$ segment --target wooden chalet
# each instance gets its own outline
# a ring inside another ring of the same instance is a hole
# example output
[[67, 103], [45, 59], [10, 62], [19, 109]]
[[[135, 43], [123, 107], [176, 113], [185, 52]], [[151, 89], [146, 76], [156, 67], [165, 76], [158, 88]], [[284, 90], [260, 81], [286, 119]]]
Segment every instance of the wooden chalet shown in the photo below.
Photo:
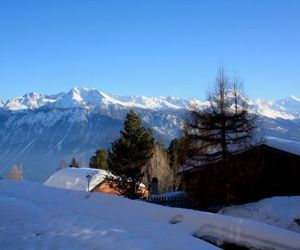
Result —
[[[44, 184], [50, 186], [60, 188], [64, 188], [74, 190], [92, 192], [100, 192], [120, 196], [123, 195], [117, 182], [107, 181], [106, 177], [112, 175], [107, 171], [102, 169], [84, 168], [80, 168], [68, 167], [59, 170], [53, 174], [48, 178]], [[138, 190], [139, 193], [143, 195], [144, 199], [148, 197], [148, 190], [145, 185], [141, 184]]]
[[[91, 188], [90, 192], [98, 192], [110, 194], [115, 195], [122, 196], [122, 193], [117, 183], [110, 183], [106, 180], [104, 180], [102, 181], [92, 189]], [[144, 198], [148, 198], [148, 189], [143, 185], [141, 185], [138, 190], [138, 193], [142, 194], [143, 199]]]
[[293, 142], [275, 138], [269, 138], [266, 141], [250, 149], [236, 155], [223, 166], [221, 161], [181, 170], [180, 174], [182, 177], [184, 191], [193, 199], [197, 208], [202, 209], [206, 209], [210, 207], [218, 207], [228, 203], [235, 204], [245, 203], [258, 200], [266, 197], [279, 196], [300, 195], [300, 143]]

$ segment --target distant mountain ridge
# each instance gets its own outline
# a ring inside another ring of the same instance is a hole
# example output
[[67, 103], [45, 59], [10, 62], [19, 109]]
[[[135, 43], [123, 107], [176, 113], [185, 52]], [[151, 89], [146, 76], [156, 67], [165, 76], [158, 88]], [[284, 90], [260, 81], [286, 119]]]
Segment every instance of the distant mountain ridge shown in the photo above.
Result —
[[[5, 102], [0, 101], [0, 109], [9, 111], [13, 111], [29, 109], [31, 110], [43, 107], [46, 108], [83, 108], [88, 109], [100, 107], [100, 108], [111, 105], [116, 105], [127, 108], [135, 108], [155, 110], [170, 109], [186, 109], [194, 105], [200, 106], [205, 104], [205, 102], [199, 99], [195, 99], [168, 97], [155, 97], [137, 96], [115, 95], [110, 95], [95, 89], [90, 89], [83, 87], [75, 87], [66, 93], [61, 93], [54, 95], [46, 95], [35, 93], [29, 93], [17, 98], [12, 98]], [[255, 99], [249, 100], [250, 108], [255, 112], [259, 114], [270, 118], [295, 119], [300, 119], [300, 97], [292, 96], [287, 98], [279, 100], [271, 100]]]
[[[110, 95], [94, 89], [89, 89], [82, 87], [75, 87], [68, 92], [54, 95], [46, 95], [34, 93], [29, 93], [17, 98], [13, 98], [5, 102], [0, 102], [0, 176], [5, 177], [11, 165], [15, 163], [23, 165], [25, 178], [40, 181], [46, 179], [55, 169], [62, 159], [69, 161], [73, 156], [77, 157], [80, 163], [86, 166], [90, 156], [98, 147], [108, 147], [113, 139], [117, 138], [125, 116], [129, 109], [133, 108], [142, 118], [144, 125], [152, 128], [156, 136], [162, 138], [167, 142], [178, 136], [187, 109], [193, 106], [204, 107], [208, 102], [197, 99], [166, 97], [157, 97]], [[257, 99], [249, 100], [249, 107], [251, 111], [259, 115], [260, 134], [279, 137], [287, 139], [300, 141], [300, 99], [294, 96], [279, 100], [267, 100]]]
[[153, 97], [137, 96], [115, 95], [109, 95], [95, 89], [90, 89], [83, 87], [74, 87], [68, 92], [55, 95], [46, 95], [35, 93], [29, 93], [17, 98], [13, 98], [2, 104], [1, 108], [7, 110], [16, 111], [14, 110], [32, 109], [36, 109], [43, 106], [47, 107], [64, 108], [76, 108], [80, 107], [83, 108], [100, 107], [104, 105], [118, 105], [129, 108], [158, 109], [167, 109], [165, 108], [176, 109], [187, 108], [191, 103], [201, 104], [202, 102], [197, 99], [193, 99], [169, 97]]

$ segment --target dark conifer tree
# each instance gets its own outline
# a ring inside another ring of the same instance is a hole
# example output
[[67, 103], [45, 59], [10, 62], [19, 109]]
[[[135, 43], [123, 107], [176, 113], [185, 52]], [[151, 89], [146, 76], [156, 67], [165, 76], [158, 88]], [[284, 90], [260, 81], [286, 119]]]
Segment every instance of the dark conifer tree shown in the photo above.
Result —
[[138, 188], [142, 180], [144, 169], [151, 158], [153, 154], [154, 142], [152, 131], [141, 126], [141, 118], [132, 110], [130, 110], [126, 117], [123, 128], [120, 132], [120, 137], [112, 143], [111, 148], [108, 153], [108, 163], [109, 171], [115, 176], [113, 181], [117, 181], [123, 195], [131, 198], [135, 198], [139, 197]]
[[78, 168], [79, 168], [79, 167], [78, 163], [74, 157], [73, 157], [71, 162], [69, 166], [69, 167]]
[[107, 154], [107, 150], [105, 149], [98, 149], [95, 154], [91, 157], [89, 165], [91, 168], [102, 169], [107, 170], [108, 168], [107, 159], [108, 155]]

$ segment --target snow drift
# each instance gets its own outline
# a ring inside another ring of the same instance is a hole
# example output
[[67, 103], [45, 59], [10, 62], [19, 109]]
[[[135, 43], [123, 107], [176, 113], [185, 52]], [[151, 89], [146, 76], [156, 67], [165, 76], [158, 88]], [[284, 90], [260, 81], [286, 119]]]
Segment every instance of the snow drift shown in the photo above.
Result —
[[300, 233], [300, 225], [296, 223], [295, 219], [300, 219], [300, 196], [293, 196], [289, 197], [275, 197], [259, 200], [261, 201], [241, 205], [226, 207], [220, 210], [218, 214], [223, 214], [237, 217], [251, 219], [270, 224]]
[[[7, 249], [121, 249], [196, 249], [209, 250], [218, 248], [198, 238], [208, 238], [218, 242], [226, 241], [246, 245], [250, 247], [274, 249], [300, 249], [300, 234], [269, 225], [245, 219], [190, 210], [164, 207], [143, 202], [129, 200], [119, 197], [98, 193], [89, 193], [71, 190], [54, 188], [45, 185], [23, 181], [0, 181], [0, 219], [1, 223], [0, 232], [0, 247]], [[176, 223], [170, 223], [173, 217]]]

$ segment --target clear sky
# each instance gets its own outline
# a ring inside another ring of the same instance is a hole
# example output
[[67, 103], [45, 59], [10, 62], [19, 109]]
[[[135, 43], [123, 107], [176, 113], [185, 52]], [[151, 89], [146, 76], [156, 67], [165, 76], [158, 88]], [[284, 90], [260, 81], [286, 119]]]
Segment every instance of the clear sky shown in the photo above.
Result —
[[236, 72], [243, 78], [247, 95], [254, 98], [260, 97], [269, 99], [285, 97], [291, 95], [300, 96], [300, 1], [236, 0], [209, 0], [205, 1], [195, 0], [118, 0], [68, 0], [30, 1], [0, 0], [0, 99], [5, 99], [18, 96], [28, 92], [38, 92], [50, 94], [66, 91], [77, 85], [96, 88], [108, 93], [136, 95], [190, 97], [204, 98], [209, 85], [214, 81], [217, 68], [222, 63], [230, 74]]

